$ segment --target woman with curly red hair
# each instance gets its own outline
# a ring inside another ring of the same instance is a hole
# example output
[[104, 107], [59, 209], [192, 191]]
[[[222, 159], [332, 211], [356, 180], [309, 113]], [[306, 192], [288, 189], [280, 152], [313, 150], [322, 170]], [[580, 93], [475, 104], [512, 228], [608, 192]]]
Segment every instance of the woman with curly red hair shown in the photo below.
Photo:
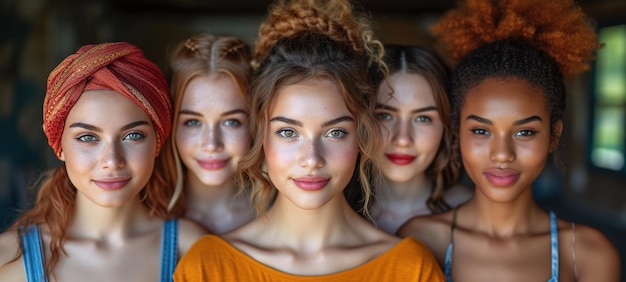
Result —
[[368, 65], [380, 63], [381, 44], [374, 40], [366, 18], [355, 14], [349, 2], [344, 0], [317, 1], [313, 0], [279, 1], [271, 7], [269, 17], [261, 26], [255, 56], [256, 71], [251, 84], [251, 132], [256, 141], [248, 155], [240, 162], [244, 177], [257, 184], [252, 189], [253, 202], [261, 216], [222, 237], [210, 235], [201, 238], [182, 259], [176, 270], [174, 281], [443, 281], [443, 275], [431, 253], [414, 238], [399, 239], [378, 229], [352, 209], [343, 193], [351, 180], [356, 177], [361, 181], [366, 208], [371, 191], [369, 181], [378, 139], [372, 138], [379, 130], [374, 116], [375, 94], [367, 78]]
[[145, 57], [140, 49], [126, 42], [85, 45], [61, 62], [49, 75], [43, 115], [43, 129], [53, 150], [62, 164], [44, 179], [33, 208], [20, 217], [10, 230], [0, 236], [0, 281], [170, 281], [177, 259], [204, 233], [203, 229], [189, 221], [175, 218], [183, 209], [178, 203], [167, 209], [173, 193], [173, 181], [166, 174], [172, 161], [157, 158], [171, 129], [171, 105], [169, 101], [167, 84], [159, 68]]
[[532, 198], [532, 185], [542, 171], [550, 155], [557, 149], [563, 127], [563, 114], [565, 107], [565, 89], [562, 76], [586, 70], [596, 49], [600, 47], [595, 34], [581, 8], [569, 0], [506, 0], [497, 2], [486, 0], [469, 0], [447, 14], [435, 25], [434, 30], [453, 59], [459, 60], [452, 78], [452, 124], [464, 169], [475, 185], [475, 194], [468, 202], [453, 210], [439, 215], [412, 219], [400, 229], [399, 235], [416, 237], [429, 246], [443, 267], [448, 281], [578, 281], [619, 281], [619, 255], [607, 238], [596, 229], [557, 218], [553, 212], [543, 210]]

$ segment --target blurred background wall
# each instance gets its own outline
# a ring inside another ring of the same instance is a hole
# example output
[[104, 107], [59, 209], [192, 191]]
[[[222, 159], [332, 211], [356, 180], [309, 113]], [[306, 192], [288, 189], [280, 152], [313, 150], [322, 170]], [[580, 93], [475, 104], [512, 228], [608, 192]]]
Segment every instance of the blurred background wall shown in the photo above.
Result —
[[[2, 0], [0, 6], [0, 122], [0, 232], [9, 226], [22, 211], [30, 207], [36, 194], [33, 184], [42, 172], [59, 164], [51, 150], [41, 129], [42, 107], [48, 73], [64, 58], [75, 51], [80, 45], [106, 41], [128, 41], [142, 48], [147, 56], [167, 73], [167, 54], [174, 44], [196, 33], [203, 32], [234, 34], [252, 45], [256, 39], [257, 29], [265, 14], [269, 0]], [[626, 0], [578, 0], [584, 9], [594, 20], [605, 46], [592, 70], [567, 80], [568, 95], [563, 147], [560, 157], [566, 164], [563, 171], [551, 162], [534, 185], [535, 196], [542, 205], [557, 212], [559, 216], [599, 228], [612, 240], [626, 261], [626, 170], [624, 163], [626, 146]], [[415, 44], [430, 47], [434, 43], [428, 29], [445, 10], [456, 5], [456, 0], [364, 0], [354, 2], [369, 11], [376, 25], [377, 36], [385, 43]]]

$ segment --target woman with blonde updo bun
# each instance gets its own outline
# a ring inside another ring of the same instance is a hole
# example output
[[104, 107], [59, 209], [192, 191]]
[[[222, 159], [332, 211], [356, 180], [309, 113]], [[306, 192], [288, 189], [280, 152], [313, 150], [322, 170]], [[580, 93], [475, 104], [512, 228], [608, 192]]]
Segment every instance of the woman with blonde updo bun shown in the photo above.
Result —
[[224, 234], [255, 218], [255, 211], [248, 197], [250, 182], [236, 182], [236, 174], [239, 162], [250, 149], [251, 141], [248, 127], [249, 107], [248, 87], [252, 71], [251, 64], [251, 50], [242, 40], [231, 35], [214, 35], [205, 33], [196, 35], [177, 44], [170, 56], [172, 100], [174, 114], [171, 138], [167, 140], [164, 154], [171, 155], [176, 161], [177, 169], [172, 171], [177, 179], [176, 191], [186, 208], [186, 217], [202, 225], [214, 234]]
[[376, 175], [373, 162], [378, 147], [377, 138], [370, 138], [380, 131], [374, 118], [375, 93], [367, 77], [368, 67], [377, 63], [383, 68], [381, 43], [372, 39], [372, 33], [366, 18], [356, 14], [348, 1], [278, 1], [271, 7], [268, 18], [260, 27], [258, 44], [254, 54], [256, 68], [251, 85], [251, 108], [250, 125], [254, 143], [249, 153], [240, 164], [242, 181], [256, 183], [250, 194], [260, 217], [221, 237], [211, 235], [201, 238], [182, 259], [175, 272], [175, 281], [443, 281], [443, 275], [431, 253], [420, 243], [412, 238], [401, 239], [379, 230], [352, 209], [343, 193], [351, 180], [359, 179], [365, 209], [363, 213], [367, 215], [367, 203], [371, 194], [370, 175]]
[[453, 132], [456, 136], [453, 145], [460, 151], [463, 167], [475, 185], [475, 195], [467, 202], [451, 211], [432, 216], [412, 219], [400, 229], [399, 235], [419, 238], [431, 249], [444, 269], [447, 281], [620, 281], [619, 255], [606, 237], [596, 229], [557, 218], [554, 212], [544, 210], [533, 200], [532, 185], [542, 171], [549, 157], [558, 147], [562, 132], [566, 95], [562, 76], [586, 70], [596, 51], [600, 46], [595, 33], [582, 9], [570, 0], [504, 0], [496, 2], [488, 0], [469, 0], [444, 16], [433, 28], [452, 59], [459, 60], [453, 75], [451, 92]]

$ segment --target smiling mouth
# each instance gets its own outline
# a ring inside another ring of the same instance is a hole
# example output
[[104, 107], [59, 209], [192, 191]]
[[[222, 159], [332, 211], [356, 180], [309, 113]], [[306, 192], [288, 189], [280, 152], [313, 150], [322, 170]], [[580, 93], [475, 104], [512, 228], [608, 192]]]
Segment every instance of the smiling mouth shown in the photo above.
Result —
[[499, 187], [506, 187], [516, 183], [520, 176], [520, 173], [509, 170], [497, 170], [490, 170], [484, 173], [483, 173], [489, 182]]
[[230, 159], [216, 159], [212, 160], [197, 160], [197, 162], [201, 168], [208, 170], [218, 170], [223, 168], [228, 164], [229, 160]]
[[124, 187], [130, 182], [130, 178], [126, 179], [112, 180], [93, 180], [94, 183], [99, 187], [105, 190], [110, 191], [122, 189]]
[[326, 186], [329, 182], [331, 178], [320, 177], [310, 176], [306, 176], [308, 177], [303, 177], [292, 179], [295, 184], [295, 185], [304, 190], [309, 191], [315, 191], [320, 190]]
[[417, 157], [413, 155], [403, 154], [386, 154], [385, 156], [393, 163], [399, 165], [407, 165], [413, 162], [416, 158]]

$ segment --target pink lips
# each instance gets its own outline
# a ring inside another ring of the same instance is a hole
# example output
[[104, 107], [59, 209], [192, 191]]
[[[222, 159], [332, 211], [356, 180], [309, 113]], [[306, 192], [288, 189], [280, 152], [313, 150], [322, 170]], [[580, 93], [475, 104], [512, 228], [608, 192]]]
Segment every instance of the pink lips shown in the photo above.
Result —
[[111, 191], [120, 189], [127, 185], [130, 181], [130, 177], [116, 177], [112, 178], [104, 178], [92, 181], [99, 187], [105, 190]]
[[228, 163], [230, 159], [211, 159], [209, 160], [197, 160], [198, 163], [201, 168], [208, 170], [218, 170], [224, 168]]
[[490, 182], [496, 186], [503, 187], [509, 186], [516, 182], [519, 179], [520, 173], [513, 170], [507, 169], [490, 169], [483, 173], [489, 182]]
[[416, 158], [416, 156], [407, 154], [386, 154], [385, 156], [393, 163], [399, 165], [407, 165], [413, 162]]
[[300, 188], [307, 191], [316, 191], [321, 189], [326, 186], [330, 179], [328, 178], [316, 176], [303, 176], [305, 177], [301, 177], [292, 179], [295, 184]]

